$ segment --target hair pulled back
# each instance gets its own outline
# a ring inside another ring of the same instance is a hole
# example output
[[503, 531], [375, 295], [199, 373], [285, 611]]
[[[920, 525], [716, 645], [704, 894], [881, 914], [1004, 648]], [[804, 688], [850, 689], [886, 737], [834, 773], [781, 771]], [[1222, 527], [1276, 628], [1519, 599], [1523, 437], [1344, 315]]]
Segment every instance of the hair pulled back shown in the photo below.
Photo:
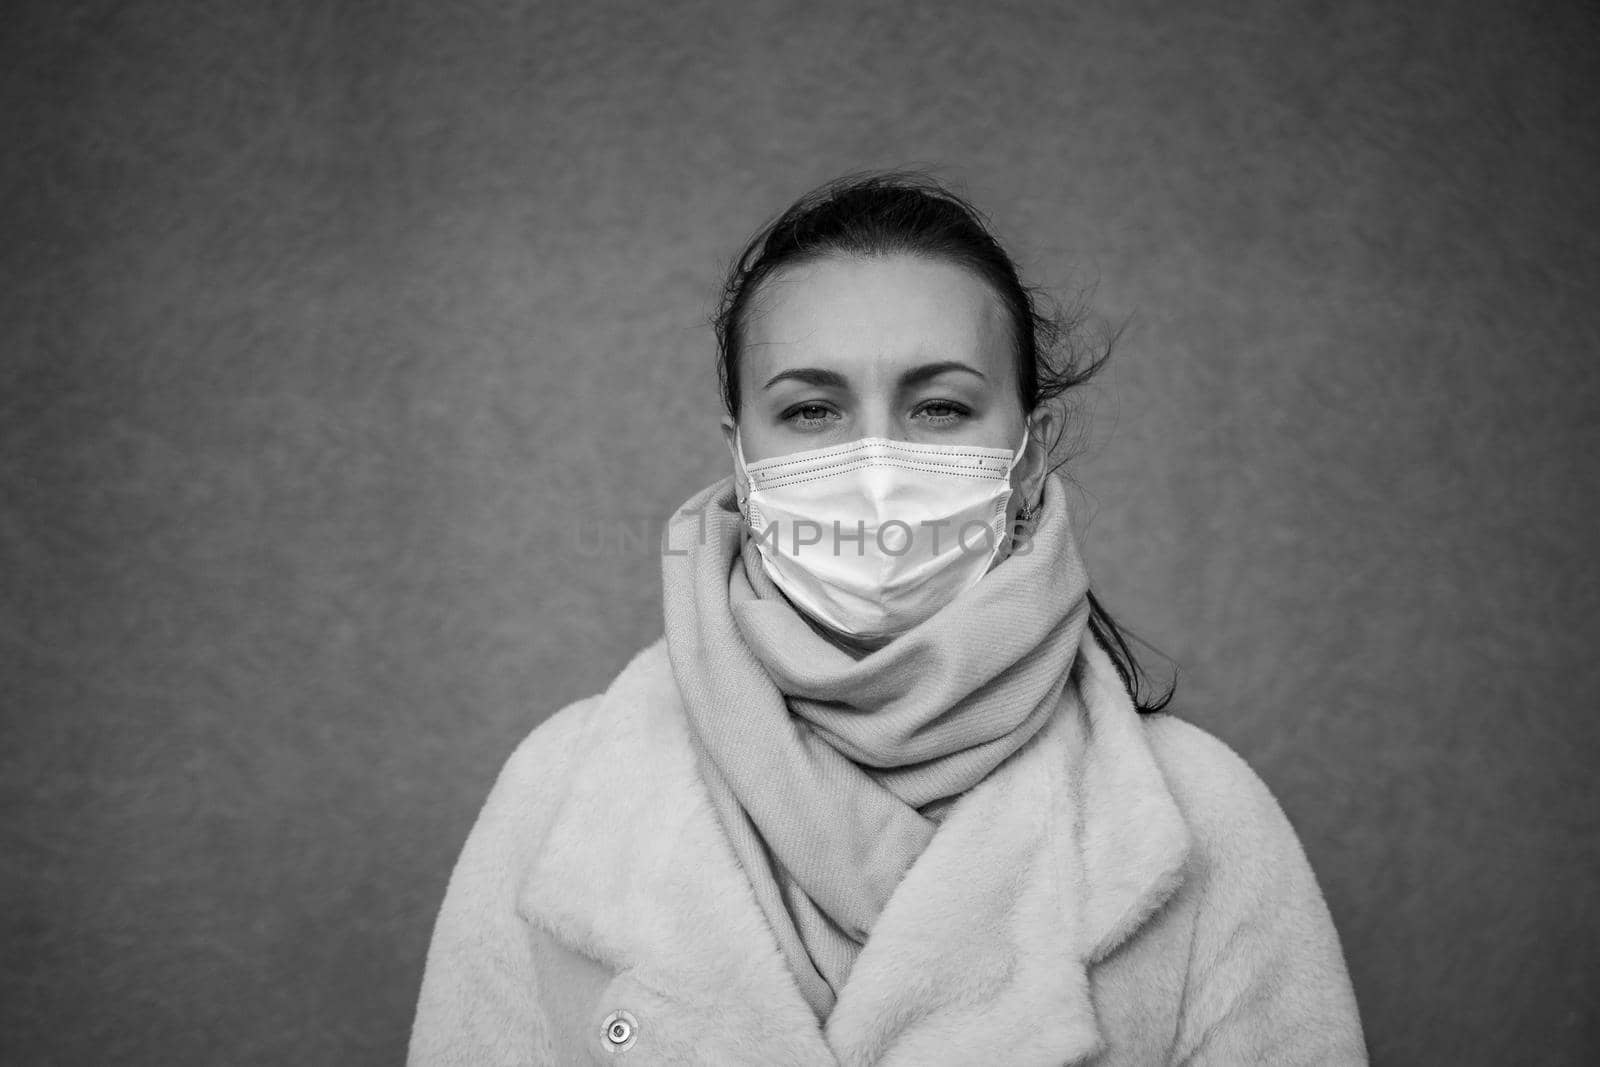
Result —
[[[1083, 312], [1065, 313], [1021, 280], [1015, 262], [1000, 243], [983, 214], [966, 199], [923, 173], [891, 171], [845, 175], [804, 195], [754, 235], [730, 268], [712, 322], [716, 332], [718, 381], [726, 411], [736, 420], [740, 414], [740, 366], [747, 323], [757, 307], [763, 284], [780, 271], [835, 256], [868, 257], [907, 255], [964, 267], [989, 287], [1006, 312], [1016, 357], [1018, 399], [1025, 414], [1087, 382], [1110, 359], [1114, 334], [1096, 352], [1082, 338]], [[1148, 677], [1133, 656], [1127, 638], [1091, 591], [1089, 627], [1111, 658], [1140, 713], [1159, 712], [1171, 700], [1173, 686], [1158, 698], [1147, 698]]]
[[864, 257], [909, 255], [963, 267], [986, 284], [1005, 310], [1015, 350], [1019, 400], [1025, 413], [1089, 380], [1110, 356], [1110, 344], [1093, 356], [1077, 334], [1083, 316], [1061, 314], [1036, 290], [1022, 284], [1015, 263], [996, 238], [984, 216], [969, 201], [926, 176], [910, 172], [879, 172], [841, 177], [805, 195], [756, 233], [730, 269], [713, 322], [718, 342], [718, 378], [727, 413], [738, 418], [740, 405], [740, 365], [746, 325], [756, 306], [763, 283], [781, 270], [834, 256]]

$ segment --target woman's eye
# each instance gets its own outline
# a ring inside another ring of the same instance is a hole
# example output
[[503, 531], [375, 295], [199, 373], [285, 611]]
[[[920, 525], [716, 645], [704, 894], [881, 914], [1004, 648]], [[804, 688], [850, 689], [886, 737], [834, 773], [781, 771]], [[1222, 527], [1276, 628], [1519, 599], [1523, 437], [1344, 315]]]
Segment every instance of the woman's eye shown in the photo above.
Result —
[[931, 401], [921, 405], [915, 412], [927, 421], [934, 424], [945, 424], [957, 421], [968, 413], [966, 408], [956, 403], [943, 401]]
[[818, 428], [834, 414], [828, 407], [818, 404], [801, 404], [791, 408], [783, 415], [784, 419], [803, 429]]

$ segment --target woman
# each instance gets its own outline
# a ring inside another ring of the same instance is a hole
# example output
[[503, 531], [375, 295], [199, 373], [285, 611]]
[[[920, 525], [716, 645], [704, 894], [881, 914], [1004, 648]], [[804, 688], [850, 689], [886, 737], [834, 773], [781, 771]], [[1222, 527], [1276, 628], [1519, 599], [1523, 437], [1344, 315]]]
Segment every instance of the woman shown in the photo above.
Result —
[[732, 475], [695, 496], [670, 520], [662, 543], [666, 636], [633, 660], [606, 692], [566, 708], [536, 729], [507, 764], [464, 848], [437, 922], [412, 1038], [413, 1063], [884, 1064], [1365, 1063], [1357, 1011], [1334, 928], [1298, 840], [1266, 787], [1228, 748], [1139, 697], [1141, 675], [1117, 629], [1091, 596], [1047, 446], [1057, 426], [1052, 401], [1099, 365], [1062, 356], [1010, 260], [969, 204], [925, 179], [882, 175], [842, 180], [805, 197], [757, 236], [732, 270], [717, 323]]

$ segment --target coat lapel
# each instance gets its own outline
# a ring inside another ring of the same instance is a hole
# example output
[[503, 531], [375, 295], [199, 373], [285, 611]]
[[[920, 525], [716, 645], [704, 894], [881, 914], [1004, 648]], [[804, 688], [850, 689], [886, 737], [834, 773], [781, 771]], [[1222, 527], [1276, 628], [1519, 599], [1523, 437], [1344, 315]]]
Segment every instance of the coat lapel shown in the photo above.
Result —
[[561, 944], [617, 972], [589, 1020], [552, 1020], [552, 1025], [588, 1026], [597, 1036], [609, 1011], [628, 1011], [638, 1022], [638, 1038], [629, 1058], [640, 1063], [753, 1063], [811, 1065], [833, 1062], [814, 1015], [794, 982], [701, 782], [663, 642], [638, 656], [605, 695], [564, 781], [550, 783], [562, 803], [519, 900], [522, 914]]
[[843, 1066], [984, 1063], [1003, 1051], [1006, 1064], [1057, 1065], [1084, 1061], [1102, 1045], [1090, 994], [1088, 966], [1108, 955], [1166, 900], [1180, 883], [1189, 837], [1114, 668], [1088, 637], [1080, 653], [1079, 691], [1029, 744], [958, 803], [890, 899], [833, 1010], [824, 1033]]
[[1177, 891], [1183, 881], [1191, 843], [1188, 827], [1152, 751], [1143, 724], [1108, 656], [1086, 633], [1080, 653], [1079, 686], [1085, 711], [1087, 735], [1074, 791], [1081, 816], [1076, 836], [1079, 867], [1074, 878], [1084, 886], [1081, 951], [1090, 964], [1105, 959], [1137, 930]]

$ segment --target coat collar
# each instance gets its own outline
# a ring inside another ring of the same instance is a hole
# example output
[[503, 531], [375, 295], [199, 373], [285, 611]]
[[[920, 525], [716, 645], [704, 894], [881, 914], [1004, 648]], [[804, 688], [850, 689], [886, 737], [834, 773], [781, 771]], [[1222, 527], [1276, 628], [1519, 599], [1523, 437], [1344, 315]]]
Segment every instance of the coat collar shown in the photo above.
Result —
[[1003, 1047], [1012, 1064], [1062, 1064], [1083, 1060], [1100, 1048], [1087, 971], [1129, 937], [1179, 886], [1189, 844], [1187, 831], [1113, 666], [1086, 635], [1076, 675], [1081, 701], [1070, 701], [1027, 745], [959, 801], [891, 897], [822, 1031], [796, 987], [700, 780], [663, 644], [642, 653], [600, 702], [561, 787], [562, 802], [521, 898], [522, 914], [564, 942], [657, 992], [686, 1029], [697, 1028], [705, 1061], [713, 1061], [718, 1032], [737, 1039], [740, 1055], [775, 1063], [922, 1064], [981, 1062]]

